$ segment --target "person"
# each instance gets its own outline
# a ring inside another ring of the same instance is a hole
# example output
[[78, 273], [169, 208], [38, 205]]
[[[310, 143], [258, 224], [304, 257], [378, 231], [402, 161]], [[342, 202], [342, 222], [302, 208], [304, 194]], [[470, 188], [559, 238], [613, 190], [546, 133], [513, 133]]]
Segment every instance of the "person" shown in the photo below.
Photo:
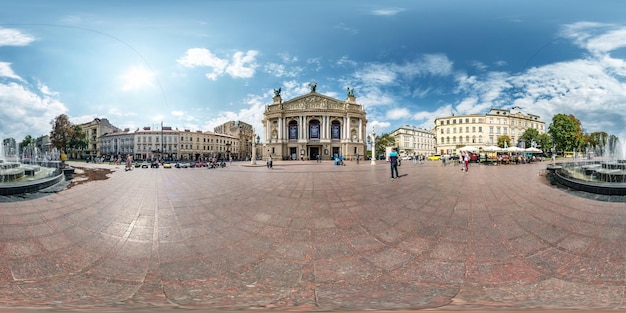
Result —
[[463, 163], [461, 165], [461, 170], [464, 170], [467, 174], [467, 172], [469, 169], [469, 153], [465, 152], [463, 152]]
[[[395, 179], [399, 177], [398, 170], [398, 153], [397, 153], [395, 148], [392, 148], [391, 153], [390, 151], [389, 156], [391, 175], [391, 179]], [[394, 174], [395, 172], [395, 176], [394, 178]]]
[[359, 155], [357, 152], [356, 157], [356, 163], [359, 164]]
[[320, 154], [317, 154], [316, 159], [317, 159], [317, 163], [321, 163], [321, 158]]
[[268, 156], [267, 162], [266, 164], [267, 168], [273, 168], [272, 159], [272, 157], [270, 156]]
[[131, 166], [132, 161], [131, 156], [129, 153], [126, 158], [126, 165], [125, 170], [127, 171], [132, 170], [132, 164]]
[[64, 168], [65, 168], [65, 163], [67, 159], [67, 156], [65, 152], [63, 151], [60, 155], [61, 163], [61, 167]]

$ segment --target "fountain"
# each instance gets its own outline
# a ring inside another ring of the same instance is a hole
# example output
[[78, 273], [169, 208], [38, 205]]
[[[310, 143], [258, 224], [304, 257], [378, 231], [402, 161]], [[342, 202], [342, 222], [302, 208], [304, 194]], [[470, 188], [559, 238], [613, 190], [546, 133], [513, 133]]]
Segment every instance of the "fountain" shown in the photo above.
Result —
[[39, 150], [34, 147], [28, 147], [23, 149], [21, 157], [17, 146], [8, 146], [0, 145], [0, 196], [8, 196], [35, 192], [52, 186], [64, 180], [64, 169], [61, 168], [60, 162], [51, 160], [55, 157], [48, 154], [42, 155]]
[[590, 146], [586, 147], [584, 157], [570, 162], [561, 162], [550, 165], [547, 169], [551, 180], [558, 184], [576, 190], [594, 194], [613, 196], [626, 196], [626, 145], [621, 144], [618, 140], [609, 140], [609, 142], [601, 147], [594, 147]]

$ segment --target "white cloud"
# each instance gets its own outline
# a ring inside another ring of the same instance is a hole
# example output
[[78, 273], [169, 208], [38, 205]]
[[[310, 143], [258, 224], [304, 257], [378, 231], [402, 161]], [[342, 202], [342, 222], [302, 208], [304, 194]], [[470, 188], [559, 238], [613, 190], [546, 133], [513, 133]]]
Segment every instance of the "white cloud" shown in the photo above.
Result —
[[226, 72], [233, 77], [244, 78], [249, 78], [254, 76], [255, 70], [258, 65], [257, 64], [255, 58], [258, 53], [254, 50], [250, 50], [245, 53], [241, 52], [236, 52], [233, 57], [231, 62], [226, 69]]
[[386, 116], [389, 119], [396, 120], [406, 118], [410, 116], [410, 113], [408, 109], [404, 108], [397, 108], [387, 111]]
[[24, 46], [28, 45], [36, 39], [33, 36], [26, 34], [18, 30], [0, 27], [0, 47], [5, 46]]
[[191, 49], [188, 49], [183, 57], [177, 60], [178, 63], [185, 67], [193, 68], [200, 67], [209, 67], [212, 71], [206, 74], [207, 79], [215, 80], [219, 77], [225, 74], [229, 74], [231, 77], [242, 78], [250, 78], [255, 74], [255, 70], [258, 65], [255, 58], [258, 53], [257, 51], [251, 50], [244, 52], [239, 51], [234, 53], [230, 61], [227, 59], [218, 57], [209, 50], [201, 48], [195, 48]]
[[41, 96], [19, 84], [15, 83], [8, 84], [0, 84], [0, 116], [2, 116], [2, 123], [0, 123], [0, 138], [7, 138], [11, 137], [17, 140], [22, 140], [24, 136], [29, 135], [36, 137], [50, 133], [51, 127], [50, 122], [57, 116], [67, 112], [66, 106], [56, 99], [45, 95]]
[[22, 81], [24, 80], [19, 76], [15, 74], [11, 67], [11, 63], [4, 62], [0, 62], [0, 77], [5, 77]]
[[373, 85], [385, 85], [393, 83], [397, 77], [397, 72], [392, 69], [386, 64], [369, 64], [362, 69], [358, 71], [354, 74], [355, 78], [363, 82]]
[[337, 25], [336, 24], [335, 28], [342, 30], [348, 33], [353, 34], [355, 35], [359, 33], [359, 30], [356, 28], [348, 26], [343, 23], [341, 23]]
[[402, 8], [386, 8], [384, 9], [377, 9], [372, 11], [371, 14], [375, 15], [384, 16], [392, 16], [402, 12], [406, 10]]

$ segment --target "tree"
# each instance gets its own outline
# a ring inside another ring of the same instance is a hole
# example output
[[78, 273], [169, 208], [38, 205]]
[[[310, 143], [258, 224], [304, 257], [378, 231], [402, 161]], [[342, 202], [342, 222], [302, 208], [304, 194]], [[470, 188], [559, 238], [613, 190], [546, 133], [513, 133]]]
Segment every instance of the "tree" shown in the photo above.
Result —
[[24, 139], [19, 145], [20, 149], [22, 149], [25, 147], [27, 147], [35, 144], [36, 142], [36, 141], [31, 135], [27, 135]]
[[394, 137], [387, 133], [377, 137], [376, 140], [375, 146], [376, 150], [375, 156], [382, 155], [380, 154], [385, 154], [386, 150], [385, 149], [390, 146], [395, 147], [396, 146]]
[[583, 148], [585, 148], [586, 152], [593, 152], [597, 156], [602, 156], [606, 154], [609, 143], [609, 135], [605, 132], [593, 132], [593, 133], [583, 136]]
[[74, 127], [69, 120], [68, 116], [64, 114], [61, 114], [52, 121], [51, 120], [52, 130], [50, 134], [50, 138], [52, 146], [60, 151], [67, 152], [70, 147], [70, 142], [72, 138], [74, 131]]
[[69, 143], [69, 147], [73, 149], [86, 149], [88, 146], [88, 141], [86, 137], [86, 134], [80, 125], [74, 125], [73, 128], [72, 135]]
[[506, 147], [510, 147], [511, 145], [511, 138], [507, 135], [501, 135], [503, 136], [499, 136], [497, 140], [497, 144], [499, 147], [504, 148], [506, 142]]
[[520, 136], [520, 140], [524, 140], [525, 144], [526, 149], [527, 148], [531, 147], [531, 143], [533, 142], [538, 143], [538, 139], [539, 135], [538, 129], [530, 128], [525, 130], [523, 134]]
[[548, 153], [552, 148], [552, 142], [551, 138], [549, 134], [544, 133], [539, 135], [536, 139], [537, 145], [538, 148], [542, 149], [544, 153]]
[[548, 132], [553, 139], [554, 147], [560, 152], [569, 151], [573, 151], [579, 147], [580, 143], [580, 138], [582, 138], [582, 130], [580, 126], [580, 122], [571, 115], [561, 114], [556, 114], [553, 118]]

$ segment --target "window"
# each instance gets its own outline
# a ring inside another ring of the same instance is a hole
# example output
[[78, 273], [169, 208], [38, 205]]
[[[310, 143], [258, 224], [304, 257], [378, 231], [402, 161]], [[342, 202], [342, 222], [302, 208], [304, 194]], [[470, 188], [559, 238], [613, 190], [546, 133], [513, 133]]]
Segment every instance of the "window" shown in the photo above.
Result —
[[339, 140], [341, 135], [340, 130], [340, 123], [337, 121], [333, 121], [331, 125], [331, 139], [334, 140]]
[[319, 121], [315, 120], [314, 120], [310, 122], [309, 127], [309, 138], [315, 140], [319, 140], [320, 138], [320, 125]]
[[298, 136], [298, 127], [297, 122], [293, 121], [292, 120], [289, 124], [289, 140], [297, 140]]

